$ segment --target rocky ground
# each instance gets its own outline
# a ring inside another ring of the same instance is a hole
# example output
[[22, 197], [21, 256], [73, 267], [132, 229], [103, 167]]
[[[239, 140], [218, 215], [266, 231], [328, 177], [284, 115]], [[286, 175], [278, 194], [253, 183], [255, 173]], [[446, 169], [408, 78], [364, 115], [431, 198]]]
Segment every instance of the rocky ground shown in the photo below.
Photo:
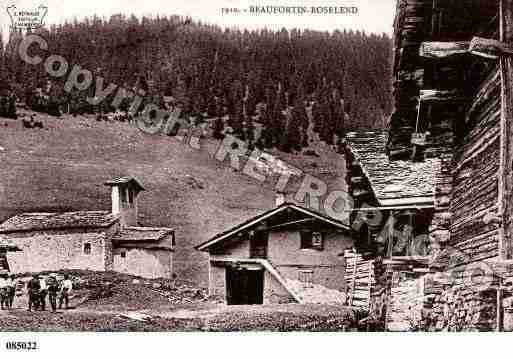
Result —
[[[346, 307], [339, 305], [303, 304], [240, 306], [228, 306], [209, 299], [204, 288], [195, 287], [188, 283], [161, 279], [149, 280], [112, 272], [74, 271], [61, 271], [59, 275], [66, 273], [71, 276], [75, 287], [71, 300], [71, 308], [67, 310], [59, 310], [55, 313], [48, 311], [27, 311], [26, 293], [19, 291], [13, 309], [9, 311], [0, 311], [0, 330], [5, 331], [344, 331], [353, 329], [355, 320], [353, 312]], [[26, 274], [21, 279], [28, 279], [30, 274]]]

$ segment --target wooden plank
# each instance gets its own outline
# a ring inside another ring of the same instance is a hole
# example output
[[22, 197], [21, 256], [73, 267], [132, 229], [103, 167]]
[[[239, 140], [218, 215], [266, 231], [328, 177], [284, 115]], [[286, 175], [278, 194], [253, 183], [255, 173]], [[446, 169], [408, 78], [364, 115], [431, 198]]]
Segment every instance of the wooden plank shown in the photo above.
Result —
[[355, 255], [353, 264], [354, 266], [353, 272], [352, 287], [351, 285], [352, 289], [349, 305], [352, 305], [353, 300], [354, 296], [354, 286], [356, 278], [356, 267], [358, 258]]
[[370, 304], [371, 298], [372, 280], [373, 275], [374, 267], [372, 263], [372, 262], [369, 263], [369, 267], [368, 282], [368, 289], [367, 287], [368, 293], [368, 300]]
[[461, 54], [469, 54], [469, 41], [441, 42], [431, 41], [429, 42], [423, 42], [420, 47], [419, 51], [419, 55], [422, 57], [434, 59], [438, 59]]
[[478, 92], [474, 98], [471, 106], [467, 112], [467, 116], [471, 115], [482, 102], [489, 99], [491, 93], [495, 92], [495, 88], [500, 87], [500, 71], [493, 70], [491, 73], [481, 86]]

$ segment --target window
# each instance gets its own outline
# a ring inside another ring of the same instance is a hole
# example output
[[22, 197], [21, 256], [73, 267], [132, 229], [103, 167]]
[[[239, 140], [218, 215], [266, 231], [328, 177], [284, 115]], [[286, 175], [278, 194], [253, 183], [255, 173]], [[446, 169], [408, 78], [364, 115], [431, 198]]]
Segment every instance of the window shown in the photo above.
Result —
[[323, 245], [323, 238], [321, 233], [319, 232], [313, 232], [312, 235], [312, 244], [313, 248], [320, 249], [322, 249]]
[[122, 258], [126, 258], [126, 251], [122, 251], [120, 254], [121, 259]]
[[313, 271], [311, 270], [300, 270], [298, 274], [299, 276], [299, 280], [303, 285], [304, 288], [309, 288], [313, 287]]
[[300, 249], [315, 249], [322, 250], [323, 246], [323, 236], [321, 232], [304, 231], [300, 231]]
[[312, 232], [302, 231], [300, 233], [300, 249], [308, 249], [312, 248]]
[[88, 255], [91, 254], [91, 243], [84, 243], [83, 250], [84, 254]]

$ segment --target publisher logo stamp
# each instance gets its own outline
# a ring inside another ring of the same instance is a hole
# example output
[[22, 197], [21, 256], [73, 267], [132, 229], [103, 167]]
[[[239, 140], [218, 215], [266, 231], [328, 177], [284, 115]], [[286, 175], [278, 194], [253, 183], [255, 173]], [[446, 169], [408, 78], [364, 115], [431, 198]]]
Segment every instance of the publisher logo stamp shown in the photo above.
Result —
[[39, 28], [44, 25], [44, 20], [48, 12], [48, 7], [41, 5], [36, 8], [24, 8], [22, 9], [18, 8], [14, 5], [7, 6], [7, 11], [10, 17], [11, 21], [11, 27], [14, 29], [31, 30]]

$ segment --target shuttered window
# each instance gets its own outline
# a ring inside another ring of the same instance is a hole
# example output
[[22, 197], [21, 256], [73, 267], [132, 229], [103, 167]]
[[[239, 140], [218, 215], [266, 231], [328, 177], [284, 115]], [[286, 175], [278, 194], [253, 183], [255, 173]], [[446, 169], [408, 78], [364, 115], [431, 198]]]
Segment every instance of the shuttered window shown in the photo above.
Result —
[[305, 231], [301, 231], [300, 234], [300, 249], [313, 249], [322, 250], [323, 248], [323, 235], [321, 232]]

